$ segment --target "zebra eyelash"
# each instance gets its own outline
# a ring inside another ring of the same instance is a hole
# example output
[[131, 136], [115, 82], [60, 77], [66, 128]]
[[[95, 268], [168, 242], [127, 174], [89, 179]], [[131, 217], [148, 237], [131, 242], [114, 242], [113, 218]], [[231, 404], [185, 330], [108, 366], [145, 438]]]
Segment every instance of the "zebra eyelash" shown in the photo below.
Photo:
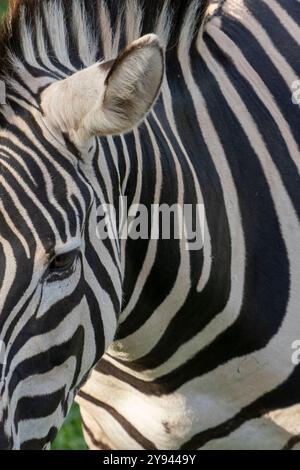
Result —
[[57, 255], [53, 257], [49, 264], [44, 278], [46, 282], [56, 282], [60, 280], [64, 280], [73, 274], [75, 270], [75, 266], [76, 262], [79, 258], [79, 249], [75, 249], [68, 252]]

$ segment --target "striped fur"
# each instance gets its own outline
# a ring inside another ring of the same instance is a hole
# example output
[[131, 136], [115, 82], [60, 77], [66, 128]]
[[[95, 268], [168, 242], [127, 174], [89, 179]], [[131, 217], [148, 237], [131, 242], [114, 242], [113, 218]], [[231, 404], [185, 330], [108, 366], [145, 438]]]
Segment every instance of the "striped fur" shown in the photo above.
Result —
[[[300, 420], [299, 394], [300, 366], [292, 362], [292, 343], [300, 338], [299, 314], [300, 276], [299, 107], [292, 103], [291, 86], [299, 77], [299, 39], [300, 17], [295, 0], [230, 0], [218, 2], [192, 1], [146, 2], [142, 10], [140, 1], [72, 1], [72, 8], [66, 11], [67, 0], [13, 1], [10, 18], [3, 32], [1, 74], [8, 87], [8, 105], [0, 110], [1, 192], [1, 274], [1, 338], [10, 345], [0, 408], [2, 447], [42, 448], [52, 440], [78, 388], [98, 360], [102, 357], [77, 398], [81, 406], [86, 438], [91, 448], [116, 449], [184, 449], [299, 448]], [[87, 155], [80, 154], [66, 136], [49, 134], [40, 112], [40, 95], [46, 86], [102, 59], [111, 60], [126, 44], [149, 32], [157, 32], [166, 49], [166, 77], [158, 103], [143, 124], [125, 136], [95, 139]], [[116, 204], [121, 193], [132, 203], [204, 203], [207, 223], [203, 250], [186, 251], [183, 240], [134, 240], [100, 241], [95, 237], [97, 206], [103, 202]], [[71, 276], [51, 282], [38, 282], [53, 251], [73, 249], [80, 245], [80, 254]]]

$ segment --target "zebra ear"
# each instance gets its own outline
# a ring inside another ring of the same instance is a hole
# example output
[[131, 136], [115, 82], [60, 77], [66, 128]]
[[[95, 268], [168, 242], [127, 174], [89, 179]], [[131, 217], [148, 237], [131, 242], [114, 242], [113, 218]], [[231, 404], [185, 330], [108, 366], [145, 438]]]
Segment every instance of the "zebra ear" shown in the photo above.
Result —
[[139, 124], [151, 108], [159, 92], [164, 72], [164, 57], [157, 35], [150, 34], [134, 42], [128, 47], [113, 61], [97, 64], [78, 72], [66, 79], [51, 85], [43, 92], [41, 99], [41, 106], [45, 116], [52, 124], [70, 135], [71, 139], [79, 146], [84, 145], [89, 138], [96, 135], [108, 135], [124, 133]]
[[105, 81], [106, 87], [103, 102], [103, 109], [107, 123], [102, 122], [102, 128], [105, 134], [113, 134], [127, 131], [131, 129], [139, 123], [145, 116], [153, 104], [159, 92], [163, 78], [164, 68], [164, 59], [162, 50], [159, 43], [158, 37], [152, 34], [145, 36], [131, 44], [115, 61], [112, 66]]

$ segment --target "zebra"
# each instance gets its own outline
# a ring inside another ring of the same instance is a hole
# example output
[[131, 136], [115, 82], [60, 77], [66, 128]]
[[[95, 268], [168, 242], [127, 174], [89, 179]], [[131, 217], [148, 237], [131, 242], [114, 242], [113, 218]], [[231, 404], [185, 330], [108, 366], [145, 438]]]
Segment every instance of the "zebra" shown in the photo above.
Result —
[[[90, 449], [114, 450], [119, 449], [300, 449], [299, 283], [300, 279], [299, 105], [298, 99], [300, 22], [298, 2], [285, 0], [175, 0], [150, 2], [139, 0], [13, 0], [0, 33], [0, 79], [6, 87], [6, 104], [0, 106], [0, 260], [0, 340], [6, 355], [0, 366], [0, 449], [48, 449], [75, 398], [80, 405], [85, 437]], [[195, 250], [186, 250], [186, 239], [120, 238], [120, 217], [110, 221], [115, 236], [106, 238], [97, 235], [101, 207], [111, 205], [120, 213], [119, 198], [126, 197], [129, 204], [204, 205], [205, 217], [203, 244]]]

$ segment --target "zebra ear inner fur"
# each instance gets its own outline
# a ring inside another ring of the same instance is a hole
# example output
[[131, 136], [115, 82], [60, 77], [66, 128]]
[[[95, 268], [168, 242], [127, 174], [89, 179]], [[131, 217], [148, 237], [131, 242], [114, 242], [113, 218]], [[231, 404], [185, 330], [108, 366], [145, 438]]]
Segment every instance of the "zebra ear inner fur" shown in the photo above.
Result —
[[139, 39], [126, 48], [115, 60], [103, 63], [99, 63], [75, 73], [66, 79], [54, 83], [42, 92], [41, 105], [45, 118], [55, 127], [68, 133], [73, 142], [80, 147], [85, 144], [91, 137], [118, 134], [129, 131], [141, 122], [150, 110], [160, 90], [164, 73], [164, 57], [157, 35], [151, 34]]

